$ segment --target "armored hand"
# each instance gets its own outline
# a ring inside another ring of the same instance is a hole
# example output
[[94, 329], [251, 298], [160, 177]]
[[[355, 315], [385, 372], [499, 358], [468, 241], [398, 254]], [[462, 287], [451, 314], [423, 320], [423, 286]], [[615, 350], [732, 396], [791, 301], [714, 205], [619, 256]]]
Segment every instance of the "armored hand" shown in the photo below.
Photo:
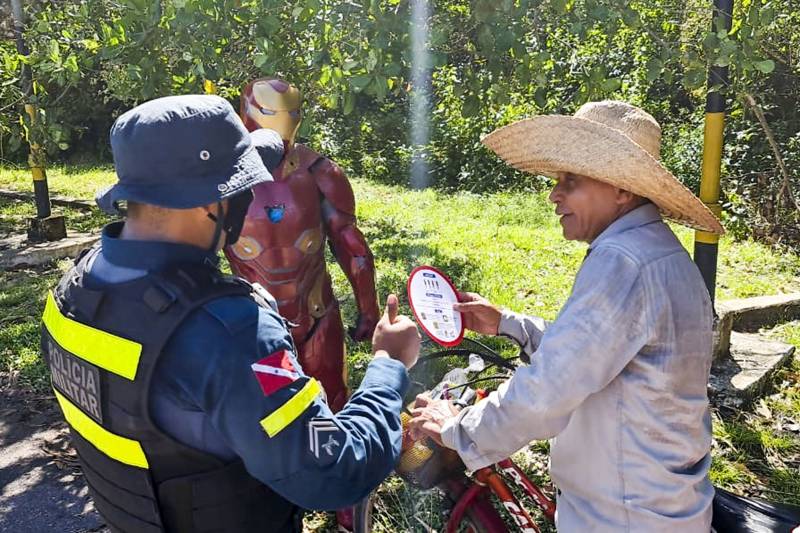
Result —
[[349, 335], [353, 340], [358, 342], [371, 339], [376, 325], [380, 317], [369, 315], [359, 314], [356, 326], [349, 328]]

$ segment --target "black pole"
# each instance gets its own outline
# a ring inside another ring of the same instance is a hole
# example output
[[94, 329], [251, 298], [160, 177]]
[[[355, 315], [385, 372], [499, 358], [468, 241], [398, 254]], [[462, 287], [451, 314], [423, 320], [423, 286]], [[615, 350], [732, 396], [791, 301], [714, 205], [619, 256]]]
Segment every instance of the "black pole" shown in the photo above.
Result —
[[[712, 65], [709, 70], [707, 102], [706, 106], [702, 171], [700, 189], [700, 198], [716, 216], [720, 216], [720, 181], [725, 115], [726, 108], [724, 91], [729, 81], [729, 68]], [[702, 275], [713, 303], [715, 299], [715, 292], [719, 235], [697, 230], [695, 237], [694, 259]], [[732, 24], [733, 0], [714, 0], [714, 7], [712, 23], [712, 31], [717, 32], [716, 20], [721, 19], [725, 29], [730, 32]]]

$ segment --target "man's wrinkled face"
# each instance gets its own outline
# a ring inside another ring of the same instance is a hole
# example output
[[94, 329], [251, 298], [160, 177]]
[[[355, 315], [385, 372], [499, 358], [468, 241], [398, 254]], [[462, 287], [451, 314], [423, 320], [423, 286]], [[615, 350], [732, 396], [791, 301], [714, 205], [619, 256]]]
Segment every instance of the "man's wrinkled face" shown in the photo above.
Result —
[[549, 196], [550, 201], [556, 205], [556, 214], [560, 216], [560, 221], [565, 239], [570, 240], [576, 240], [590, 243], [620, 215], [621, 194], [626, 193], [611, 185], [588, 177], [567, 173], [559, 173], [557, 180]]

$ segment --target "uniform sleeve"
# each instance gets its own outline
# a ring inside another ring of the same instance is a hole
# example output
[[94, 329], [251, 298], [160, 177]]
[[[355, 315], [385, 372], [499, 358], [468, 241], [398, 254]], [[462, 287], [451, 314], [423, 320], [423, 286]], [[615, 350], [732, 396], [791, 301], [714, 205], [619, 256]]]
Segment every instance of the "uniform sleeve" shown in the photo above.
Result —
[[[381, 482], [393, 468], [400, 453], [402, 398], [408, 387], [408, 376], [402, 363], [386, 358], [372, 361], [360, 386], [343, 409], [334, 416], [327, 405], [316, 381], [303, 373], [293, 351], [290, 337], [276, 313], [252, 305], [248, 315], [229, 301], [210, 309], [217, 319], [222, 318], [224, 325], [208, 316], [201, 316], [180, 331], [180, 338], [170, 344], [185, 352], [175, 358], [184, 362], [182, 387], [192, 402], [210, 418], [211, 424], [244, 463], [249, 473], [295, 504], [309, 509], [336, 509], [356, 503]], [[279, 369], [273, 374], [255, 371], [253, 367]]]
[[650, 336], [645, 291], [638, 264], [620, 250], [597, 248], [585, 262], [576, 279], [572, 294], [557, 318], [544, 332], [530, 365], [519, 368], [511, 378], [483, 401], [462, 411], [443, 428], [442, 438], [445, 445], [458, 451], [467, 466], [473, 470], [504, 459], [533, 440], [554, 437], [566, 427], [574, 410], [590, 395], [605, 388], [647, 343]]

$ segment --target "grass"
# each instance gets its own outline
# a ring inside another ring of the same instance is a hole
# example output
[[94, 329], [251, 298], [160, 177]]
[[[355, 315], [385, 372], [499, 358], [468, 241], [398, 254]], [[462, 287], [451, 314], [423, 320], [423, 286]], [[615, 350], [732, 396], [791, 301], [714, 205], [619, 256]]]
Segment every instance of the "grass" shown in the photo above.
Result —
[[[796, 357], [791, 366], [779, 372], [775, 379], [774, 393], [761, 400], [750, 410], [732, 414], [724, 418], [715, 412], [713, 460], [711, 475], [712, 481], [717, 485], [736, 492], [759, 496], [767, 499], [800, 505], [800, 479], [797, 474], [800, 467], [800, 360]], [[795, 321], [760, 332], [765, 335], [800, 347], [800, 321]]]
[[[79, 199], [91, 200], [97, 191], [115, 182], [116, 178], [112, 167], [63, 166], [47, 168], [47, 176], [49, 188], [52, 193]], [[0, 188], [13, 189], [23, 191], [32, 191], [32, 185], [30, 171], [26, 169], [18, 169], [0, 166]]]
[[[476, 195], [465, 193], [447, 195], [432, 190], [414, 191], [353, 179], [358, 205], [359, 224], [376, 257], [378, 292], [383, 300], [390, 291], [399, 294], [406, 313], [405, 284], [409, 271], [418, 264], [433, 264], [449, 274], [458, 288], [481, 293], [499, 305], [553, 319], [568, 296], [575, 273], [583, 257], [585, 246], [564, 241], [555, 215], [544, 193]], [[777, 392], [749, 411], [714, 416], [714, 458], [711, 475], [715, 484], [735, 491], [800, 504], [800, 372], [800, 362], [780, 374]], [[68, 265], [66, 261], [44, 269], [0, 272], [0, 369], [24, 386], [44, 387], [44, 369], [38, 357], [39, 319], [44, 295]], [[776, 249], [754, 242], [721, 238], [717, 298], [724, 299], [800, 291], [800, 257], [794, 252]], [[87, 199], [116, 178], [109, 168], [71, 170], [57, 167], [49, 171], [50, 189], [56, 194]], [[22, 231], [33, 209], [25, 202], [0, 201], [0, 236]], [[346, 324], [354, 324], [356, 308], [345, 277], [337, 266], [330, 268]], [[368, 344], [348, 345], [352, 381], [357, 383], [369, 358]], [[86, 215], [68, 209], [68, 228], [85, 230], [99, 227], [107, 218], [95, 211]], [[31, 189], [28, 173], [0, 167], [0, 188]], [[800, 347], [800, 321], [763, 332]], [[684, 245], [691, 250], [694, 234], [685, 228], [673, 226]], [[539, 446], [529, 460], [539, 464], [547, 448]]]

